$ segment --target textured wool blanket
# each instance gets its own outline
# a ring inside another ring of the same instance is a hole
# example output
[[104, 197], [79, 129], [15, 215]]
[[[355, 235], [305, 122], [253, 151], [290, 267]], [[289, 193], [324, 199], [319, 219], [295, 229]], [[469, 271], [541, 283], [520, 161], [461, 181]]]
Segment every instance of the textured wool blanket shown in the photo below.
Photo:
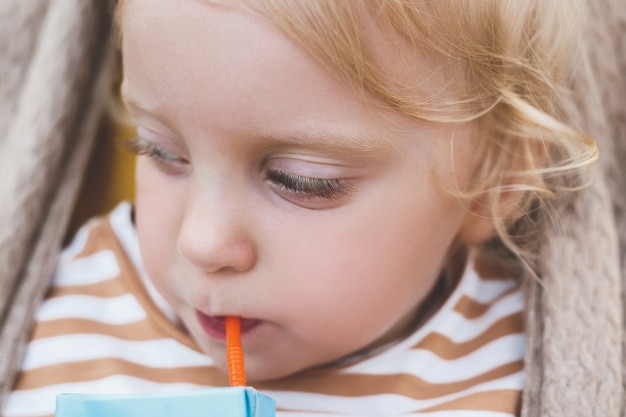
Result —
[[0, 400], [9, 389], [22, 356], [34, 313], [47, 288], [82, 178], [91, 148], [97, 133], [109, 90], [113, 52], [111, 30], [111, 2], [99, 0], [0, 0]]
[[[111, 36], [111, 0], [0, 0], [0, 405], [18, 369], [35, 311], [46, 291], [108, 97], [115, 46]], [[540, 280], [529, 276], [526, 281], [528, 341], [526, 363], [526, 386], [521, 414], [526, 417], [543, 416], [626, 417], [625, 387], [625, 288], [624, 257], [626, 246], [626, 0], [589, 0], [590, 20], [588, 27], [580, 27], [589, 43], [585, 46], [591, 66], [582, 68], [573, 81], [577, 102], [576, 114], [582, 129], [599, 142], [601, 158], [590, 187], [579, 193], [563, 211], [559, 222], [545, 232], [538, 267]]]

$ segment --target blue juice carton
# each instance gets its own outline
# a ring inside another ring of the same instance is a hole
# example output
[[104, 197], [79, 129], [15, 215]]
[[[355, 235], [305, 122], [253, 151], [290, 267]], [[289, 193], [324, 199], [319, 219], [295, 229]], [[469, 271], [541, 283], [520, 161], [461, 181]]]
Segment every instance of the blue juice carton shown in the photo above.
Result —
[[99, 394], [61, 394], [56, 397], [56, 417], [208, 417], [275, 417], [276, 413], [275, 401], [250, 387], [227, 387], [223, 388], [209, 388], [169, 393], [129, 395]]

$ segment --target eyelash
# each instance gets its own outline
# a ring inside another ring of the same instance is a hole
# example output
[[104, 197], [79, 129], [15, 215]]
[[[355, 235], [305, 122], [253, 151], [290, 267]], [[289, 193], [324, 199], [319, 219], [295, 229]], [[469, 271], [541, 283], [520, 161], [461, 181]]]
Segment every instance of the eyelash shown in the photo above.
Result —
[[295, 175], [287, 172], [271, 169], [269, 169], [266, 174], [269, 181], [283, 189], [302, 197], [310, 198], [337, 199], [347, 194], [350, 190], [349, 184], [347, 184], [345, 179], [326, 179], [306, 177]]
[[185, 159], [181, 158], [157, 145], [147, 140], [145, 140], [139, 137], [136, 137], [124, 143], [124, 147], [131, 152], [137, 155], [144, 155], [158, 162], [169, 163], [183, 163], [187, 162]]

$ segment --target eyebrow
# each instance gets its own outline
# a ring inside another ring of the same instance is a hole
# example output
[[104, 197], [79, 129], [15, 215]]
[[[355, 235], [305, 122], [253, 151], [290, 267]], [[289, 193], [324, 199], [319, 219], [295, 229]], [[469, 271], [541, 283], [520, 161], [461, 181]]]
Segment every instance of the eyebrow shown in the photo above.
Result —
[[[262, 139], [261, 146], [270, 147], [287, 147], [291, 146], [304, 148], [324, 154], [344, 156], [353, 156], [366, 159], [374, 159], [388, 156], [395, 150], [395, 146], [391, 138], [375, 129], [370, 129], [365, 133], [359, 128], [317, 125], [310, 127], [305, 126], [292, 131], [283, 129], [274, 132], [261, 132], [257, 135]], [[122, 85], [122, 99], [126, 106], [140, 112], [156, 117], [159, 113], [156, 104], [140, 100], [128, 92], [130, 91]]]
[[392, 140], [381, 133], [371, 131], [365, 134], [351, 129], [339, 129], [335, 127], [318, 127], [304, 128], [293, 131], [280, 131], [269, 134], [261, 134], [265, 146], [275, 146], [279, 147], [290, 146], [306, 148], [323, 154], [359, 157], [369, 159], [379, 158], [391, 154], [395, 148]]

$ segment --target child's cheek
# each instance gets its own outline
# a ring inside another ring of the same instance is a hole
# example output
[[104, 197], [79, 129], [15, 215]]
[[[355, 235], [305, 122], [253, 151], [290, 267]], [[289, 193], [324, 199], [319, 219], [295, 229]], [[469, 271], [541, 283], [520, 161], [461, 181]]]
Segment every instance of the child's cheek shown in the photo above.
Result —
[[142, 261], [146, 271], [160, 293], [167, 299], [169, 291], [167, 287], [173, 283], [164, 282], [169, 277], [173, 276], [173, 270], [175, 263], [176, 246], [179, 220], [179, 216], [177, 212], [179, 205], [170, 203], [177, 200], [177, 187], [169, 183], [168, 178], [158, 171], [147, 161], [140, 157], [137, 163], [136, 176], [135, 222]]

